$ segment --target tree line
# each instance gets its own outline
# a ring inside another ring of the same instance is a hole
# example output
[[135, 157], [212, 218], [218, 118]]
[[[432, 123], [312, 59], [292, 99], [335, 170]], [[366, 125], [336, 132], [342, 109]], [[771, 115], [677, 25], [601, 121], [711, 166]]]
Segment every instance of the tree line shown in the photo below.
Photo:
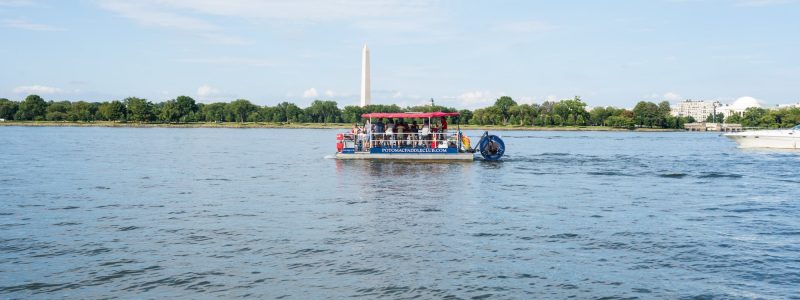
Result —
[[[800, 107], [787, 107], [776, 109], [768, 109], [753, 107], [746, 109], [743, 113], [737, 114], [735, 113], [730, 115], [724, 119], [726, 123], [736, 123], [740, 124], [744, 127], [775, 128], [787, 128], [795, 126], [800, 123]], [[716, 120], [721, 120], [717, 116]]]
[[[683, 124], [695, 120], [670, 115], [670, 107], [668, 101], [657, 103], [641, 101], [631, 110], [612, 107], [596, 107], [586, 111], [587, 104], [579, 97], [557, 101], [546, 101], [540, 104], [519, 104], [510, 97], [504, 96], [497, 99], [493, 105], [472, 111], [465, 109], [460, 110], [450, 107], [428, 105], [409, 107], [393, 105], [346, 106], [340, 110], [336, 101], [315, 100], [308, 107], [302, 108], [293, 103], [283, 102], [273, 106], [258, 106], [245, 99], [207, 104], [196, 102], [192, 97], [184, 96], [158, 103], [153, 103], [145, 99], [133, 97], [106, 102], [64, 101], [46, 101], [37, 95], [29, 95], [23, 101], [17, 102], [0, 98], [0, 118], [8, 120], [35, 121], [60, 121], [87, 122], [98, 121], [180, 123], [195, 122], [267, 122], [312, 123], [362, 123], [361, 114], [376, 112], [428, 112], [433, 111], [460, 112], [459, 120], [450, 120], [463, 124], [487, 125], [546, 126], [603, 126], [629, 128], [639, 127], [662, 128], [683, 128]], [[748, 118], [755, 118], [761, 122], [766, 119], [762, 116], [753, 116], [746, 114]]]
[[[64, 101], [46, 101], [38, 95], [29, 95], [23, 101], [17, 102], [0, 97], [0, 118], [8, 120], [27, 121], [60, 121], [83, 122], [101, 121], [128, 122], [185, 123], [194, 122], [277, 122], [300, 123], [348, 123], [363, 122], [361, 115], [365, 113], [378, 112], [424, 112], [437, 111], [456, 112], [454, 108], [439, 106], [419, 106], [402, 108], [396, 105], [345, 106], [342, 110], [335, 101], [314, 100], [307, 108], [302, 108], [293, 103], [283, 102], [273, 106], [262, 106], [256, 105], [245, 99], [239, 99], [229, 102], [219, 102], [206, 104], [196, 102], [192, 97], [184, 96], [158, 103], [153, 103], [145, 99], [133, 97], [106, 102]], [[461, 110], [466, 117], [472, 113], [468, 110]]]
[[603, 126], [627, 128], [641, 127], [656, 128], [683, 128], [684, 123], [693, 122], [693, 119], [671, 116], [669, 102], [665, 101], [658, 104], [650, 102], [641, 101], [631, 110], [606, 106], [595, 107], [587, 111], [587, 104], [578, 97], [556, 101], [546, 101], [540, 104], [518, 104], [510, 97], [505, 96], [497, 99], [493, 106], [475, 110], [472, 114], [470, 123], [478, 125], [507, 125], [532, 126]]

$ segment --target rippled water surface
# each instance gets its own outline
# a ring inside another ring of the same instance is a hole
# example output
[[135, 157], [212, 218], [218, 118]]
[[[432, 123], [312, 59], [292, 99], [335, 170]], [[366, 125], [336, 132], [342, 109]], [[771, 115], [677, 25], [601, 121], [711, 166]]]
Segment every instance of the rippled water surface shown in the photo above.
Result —
[[797, 299], [800, 280], [800, 152], [744, 151], [714, 133], [501, 132], [508, 148], [503, 162], [435, 163], [333, 161], [334, 130], [231, 129], [29, 128], [0, 126], [0, 298], [237, 298], [467, 298], [678, 298], [687, 297]]

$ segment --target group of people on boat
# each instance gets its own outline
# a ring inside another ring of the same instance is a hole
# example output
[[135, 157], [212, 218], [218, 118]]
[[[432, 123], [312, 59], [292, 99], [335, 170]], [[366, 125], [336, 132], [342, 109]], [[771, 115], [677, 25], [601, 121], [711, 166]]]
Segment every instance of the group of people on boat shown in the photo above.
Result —
[[394, 118], [379, 118], [372, 124], [369, 119], [361, 127], [356, 122], [351, 130], [352, 138], [355, 143], [357, 148], [364, 150], [374, 147], [416, 147], [431, 148], [457, 146], [452, 141], [448, 141], [447, 132], [447, 122], [446, 117], [441, 117], [438, 124], [430, 124], [433, 119], [427, 118], [422, 119], [421, 125], [416, 119], [409, 124], [402, 118], [392, 119]]

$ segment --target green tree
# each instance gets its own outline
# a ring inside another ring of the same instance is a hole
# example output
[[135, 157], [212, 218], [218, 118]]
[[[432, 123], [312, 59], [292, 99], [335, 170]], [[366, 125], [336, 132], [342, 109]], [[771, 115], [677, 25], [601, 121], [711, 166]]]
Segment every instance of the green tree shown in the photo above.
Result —
[[171, 123], [180, 121], [182, 116], [180, 107], [176, 99], [171, 100], [163, 101], [160, 107], [158, 116], [161, 121], [167, 122]]
[[633, 110], [634, 118], [635, 125], [647, 127], [651, 127], [659, 125], [661, 119], [661, 115], [659, 110], [659, 106], [651, 102], [639, 101]]
[[362, 121], [361, 115], [365, 112], [360, 106], [345, 106], [342, 111], [341, 115], [343, 122], [348, 123], [361, 123]]
[[560, 101], [560, 103], [564, 104], [568, 111], [566, 115], [567, 121], [570, 124], [580, 125], [577, 119], [581, 118], [584, 120], [583, 122], [585, 125], [585, 119], [589, 118], [588, 113], [585, 108], [586, 108], [587, 104], [583, 102], [579, 96], [576, 96], [572, 99], [568, 99]]
[[510, 115], [509, 122], [522, 126], [531, 125], [532, 123], [532, 118], [533, 114], [531, 113], [532, 109], [530, 105], [526, 104], [512, 106], [509, 110]]
[[606, 125], [611, 127], [632, 128], [636, 125], [634, 119], [632, 118], [620, 115], [621, 116], [611, 116], [606, 119]]
[[128, 115], [128, 119], [131, 121], [141, 122], [145, 122], [153, 120], [154, 116], [154, 105], [150, 102], [145, 99], [138, 98], [134, 97], [130, 97], [123, 100], [124, 105], [125, 104]]
[[599, 106], [593, 108], [589, 113], [589, 124], [597, 126], [604, 126], [607, 118], [613, 115], [614, 111], [614, 107], [603, 107]]
[[705, 121], [708, 122], [721, 123], [724, 119], [725, 118], [723, 113], [718, 113], [714, 114], [712, 113], [707, 116]]
[[48, 105], [46, 112], [46, 116], [45, 119], [51, 121], [64, 121], [68, 119], [68, 113], [71, 108], [72, 104], [68, 101], [53, 102], [51, 101]]
[[215, 103], [208, 104], [203, 106], [201, 111], [206, 121], [221, 122], [225, 121], [226, 112], [226, 108], [227, 104], [219, 102]]
[[340, 118], [341, 113], [337, 106], [337, 103], [334, 101], [326, 101], [316, 100], [304, 111], [308, 121], [318, 123], [328, 123], [337, 122]]
[[495, 112], [498, 112], [501, 118], [503, 124], [507, 124], [510, 116], [510, 112], [512, 107], [518, 104], [510, 97], [506, 96], [502, 96], [496, 100], [493, 106], [496, 109]]
[[122, 102], [114, 100], [116, 101], [106, 102], [99, 105], [98, 111], [98, 115], [102, 120], [113, 121], [121, 121], [125, 120], [127, 112], [125, 106]]
[[67, 119], [74, 122], [77, 121], [94, 121], [94, 113], [92, 110], [92, 105], [84, 101], [73, 102], [67, 114]]
[[658, 104], [658, 106], [659, 114], [663, 117], [667, 118], [666, 117], [671, 115], [671, 107], [669, 102], [667, 101], [663, 101]]
[[0, 98], [0, 119], [11, 120], [13, 120], [18, 108], [18, 104], [17, 103], [4, 98]]
[[178, 121], [185, 122], [189, 121], [192, 114], [197, 112], [197, 106], [195, 101], [193, 98], [186, 96], [179, 96], [175, 99], [174, 108], [177, 112], [178, 117]]
[[737, 113], [732, 113], [732, 114], [726, 117], [725, 119], [725, 123], [737, 124], [741, 122], [741, 116]]
[[238, 99], [226, 105], [226, 109], [234, 116], [234, 121], [239, 122], [246, 122], [251, 113], [257, 112], [258, 108], [257, 106], [244, 99]]
[[467, 109], [463, 109], [458, 111], [460, 115], [459, 116], [460, 124], [469, 124], [473, 116], [473, 112]]
[[757, 127], [761, 126], [761, 122], [762, 118], [766, 115], [766, 110], [761, 108], [752, 107], [746, 109], [743, 114], [741, 119], [743, 127]]
[[15, 115], [15, 120], [44, 120], [46, 113], [47, 104], [40, 96], [36, 95], [29, 95], [19, 104], [18, 109]]

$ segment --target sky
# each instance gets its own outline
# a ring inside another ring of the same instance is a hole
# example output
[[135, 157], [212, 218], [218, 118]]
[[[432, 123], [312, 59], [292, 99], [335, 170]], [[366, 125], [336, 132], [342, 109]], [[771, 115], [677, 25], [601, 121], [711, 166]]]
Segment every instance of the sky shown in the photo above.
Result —
[[258, 105], [273, 105], [287, 100], [303, 107], [316, 99], [337, 101], [340, 107], [359, 104], [362, 45], [371, 48], [372, 103], [410, 106], [428, 103], [432, 97], [439, 105], [473, 109], [490, 105], [499, 97], [507, 94], [520, 103], [536, 103], [579, 96], [591, 106], [632, 107], [639, 101], [719, 100], [727, 104], [742, 96], [756, 97], [766, 105], [800, 102], [800, 0], [507, 1], [331, 0], [258, 1], [254, 0], [78, 0], [72, 1], [0, 0], [0, 97], [19, 100], [34, 92], [47, 100], [106, 101], [135, 96], [158, 102], [185, 94], [205, 103], [246, 99]]

